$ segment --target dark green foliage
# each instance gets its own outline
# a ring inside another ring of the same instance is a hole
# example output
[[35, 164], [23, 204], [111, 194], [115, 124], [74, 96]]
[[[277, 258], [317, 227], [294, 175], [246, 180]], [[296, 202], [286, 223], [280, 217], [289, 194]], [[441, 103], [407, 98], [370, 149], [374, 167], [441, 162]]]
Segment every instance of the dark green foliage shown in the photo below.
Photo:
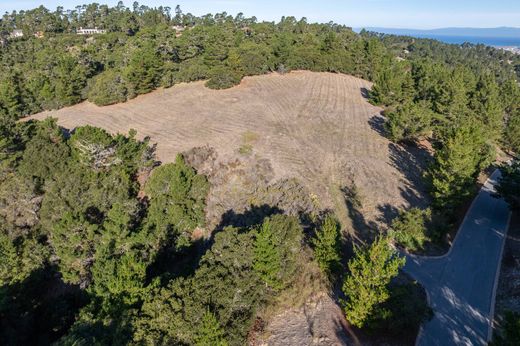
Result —
[[503, 143], [505, 147], [511, 150], [516, 153], [520, 153], [520, 107], [510, 113], [505, 129], [503, 139]]
[[275, 290], [281, 289], [288, 285], [293, 279], [296, 272], [298, 255], [301, 249], [301, 245], [303, 237], [301, 226], [296, 218], [282, 215], [276, 215], [265, 220], [258, 232], [255, 240], [254, 259], [254, 270], [260, 276], [267, 286]]
[[375, 75], [374, 83], [375, 83], [370, 94], [371, 100], [376, 104], [388, 106], [408, 102], [412, 100], [413, 94], [413, 83], [409, 65], [405, 62], [397, 63], [392, 63], [385, 59], [383, 64]]
[[431, 210], [429, 209], [422, 210], [418, 208], [412, 208], [409, 210], [401, 212], [397, 218], [392, 223], [391, 227], [393, 231], [393, 235], [396, 241], [407, 249], [414, 251], [421, 250], [426, 242], [430, 240], [428, 232], [428, 226], [431, 221]]
[[[209, 188], [208, 181], [178, 157], [175, 162], [156, 168], [143, 188], [135, 178], [155, 165], [152, 146], [135, 139], [136, 132], [115, 136], [91, 126], [76, 128], [69, 139], [52, 119], [41, 122], [17, 122], [18, 118], [44, 110], [60, 108], [88, 99], [99, 106], [123, 101], [161, 86], [168, 87], [181, 82], [207, 80], [208, 87], [217, 89], [233, 87], [245, 76], [302, 69], [352, 74], [375, 83], [372, 91], [361, 90], [375, 103], [387, 105], [387, 130], [394, 141], [413, 141], [427, 137], [435, 147], [435, 159], [429, 173], [436, 208], [451, 210], [470, 195], [477, 173], [489, 164], [493, 147], [499, 143], [509, 150], [519, 151], [520, 125], [517, 82], [520, 57], [480, 45], [450, 46], [435, 41], [366, 33], [358, 34], [338, 24], [312, 24], [286, 16], [279, 22], [256, 22], [256, 18], [232, 17], [225, 13], [196, 17], [176, 9], [174, 18], [167, 7], [152, 8], [135, 3], [131, 9], [121, 3], [114, 7], [92, 3], [71, 11], [38, 9], [5, 14], [0, 22], [0, 36], [16, 28], [24, 30], [25, 38], [7, 41], [0, 51], [0, 280], [0, 344], [48, 344], [56, 341], [62, 345], [157, 344], [243, 345], [257, 313], [266, 302], [275, 301], [282, 290], [294, 285], [310, 257], [298, 219], [275, 214], [248, 229], [228, 228], [214, 231], [210, 240], [193, 239], [195, 228], [205, 226], [205, 199]], [[389, 320], [402, 330], [416, 324], [424, 315], [424, 306], [405, 300], [416, 289], [408, 286], [395, 290], [389, 283], [402, 265], [384, 239], [377, 239], [371, 248], [356, 251], [356, 257], [349, 262], [350, 276], [344, 281], [347, 317], [356, 325], [388, 326]], [[339, 229], [332, 217], [327, 217], [313, 240], [314, 256], [324, 271], [333, 271], [339, 259]], [[407, 247], [421, 246], [428, 212], [410, 211], [393, 224], [401, 241]], [[85, 37], [74, 34], [78, 27], [106, 28], [108, 34]], [[514, 192], [513, 172], [504, 171], [502, 194]], [[180, 36], [171, 28], [172, 23], [186, 25]], [[35, 31], [44, 31], [45, 38], [33, 38]]]
[[502, 104], [505, 109], [506, 115], [506, 124], [503, 135], [502, 143], [504, 147], [517, 153], [520, 152], [520, 88], [515, 80], [510, 80], [506, 82], [501, 91]]
[[194, 340], [194, 344], [198, 346], [226, 346], [227, 344], [223, 336], [224, 334], [219, 325], [218, 321], [214, 315], [208, 309], [202, 317], [202, 320], [199, 327], [196, 332]]
[[123, 76], [127, 84], [129, 97], [133, 97], [139, 94], [147, 93], [154, 89], [159, 85], [161, 69], [163, 63], [160, 58], [153, 43], [145, 41], [143, 46], [134, 50], [131, 54], [128, 65], [126, 67], [123, 71]]
[[492, 149], [486, 141], [481, 124], [475, 122], [451, 130], [444, 141], [443, 146], [435, 155], [435, 161], [430, 169], [429, 174], [431, 181], [434, 204], [437, 208], [443, 208], [446, 210], [453, 210], [452, 208], [457, 206], [468, 198], [472, 190], [478, 174], [483, 168], [487, 167], [493, 158]]
[[147, 183], [145, 189], [150, 201], [146, 226], [150, 231], [150, 236], [154, 238], [157, 246], [161, 245], [166, 238], [175, 239], [175, 247], [180, 248], [189, 244], [191, 233], [195, 228], [204, 225], [204, 203], [209, 186], [205, 177], [196, 174], [194, 169], [186, 165], [183, 158], [179, 155], [174, 163], [161, 166], [155, 169]]
[[266, 284], [273, 289], [278, 289], [282, 288], [282, 283], [280, 278], [281, 268], [281, 255], [278, 249], [279, 242], [275, 237], [274, 231], [268, 221], [265, 221], [262, 225], [258, 232], [255, 242], [255, 248], [254, 250], [255, 254], [254, 269]]
[[381, 305], [389, 299], [390, 295], [388, 286], [393, 278], [397, 276], [400, 268], [404, 265], [405, 259], [399, 258], [396, 252], [390, 246], [387, 238], [378, 237], [371, 246], [361, 249], [356, 249], [354, 257], [348, 263], [349, 273], [344, 282], [342, 288], [343, 293], [347, 296], [344, 306], [345, 313], [348, 320], [354, 325], [360, 328], [364, 326], [371, 321], [385, 317], [389, 312]]
[[100, 74], [93, 79], [89, 88], [88, 97], [89, 100], [99, 106], [103, 106], [126, 101], [127, 95], [127, 87], [121, 77], [121, 72], [111, 69]]
[[415, 338], [417, 328], [432, 316], [432, 311], [427, 304], [426, 295], [423, 290], [417, 282], [398, 277], [389, 286], [389, 297], [387, 301], [382, 304], [382, 310], [386, 312], [370, 322], [370, 329], [377, 330], [396, 335], [401, 335], [404, 333], [409, 333]]
[[70, 156], [70, 150], [63, 135], [62, 131], [58, 126], [55, 119], [49, 118], [36, 124], [36, 133], [32, 139], [27, 143], [18, 169], [20, 173], [25, 176], [37, 179], [39, 184], [43, 184], [47, 179], [51, 178], [54, 172], [65, 169], [66, 163]]
[[244, 341], [254, 316], [254, 312], [261, 300], [263, 293], [261, 281], [253, 270], [254, 246], [254, 232], [231, 228], [227, 228], [215, 235], [214, 244], [201, 260], [200, 265], [192, 278], [172, 280], [166, 288], [158, 289], [147, 297], [143, 306], [141, 315], [136, 324], [134, 340], [138, 342], [167, 344], [172, 343], [193, 343], [200, 336], [199, 332], [205, 313], [209, 307], [224, 332], [224, 338], [232, 345], [241, 345]]
[[504, 108], [501, 102], [499, 92], [499, 87], [494, 78], [487, 74], [485, 74], [480, 76], [478, 81], [470, 103], [471, 108], [475, 115], [482, 123], [487, 139], [494, 141], [498, 141], [502, 131], [504, 119]]
[[507, 311], [505, 315], [503, 324], [502, 329], [499, 334], [495, 334], [495, 336], [490, 345], [503, 346], [512, 346], [520, 344], [520, 314], [515, 312]]
[[511, 209], [516, 210], [520, 209], [520, 162], [514, 162], [512, 165], [504, 164], [501, 168], [502, 175], [499, 180], [499, 183], [496, 187], [497, 192], [508, 202]]
[[336, 272], [339, 268], [340, 260], [340, 227], [338, 221], [329, 213], [324, 219], [322, 224], [316, 232], [315, 236], [312, 240], [314, 247], [314, 256], [323, 271], [329, 274]]
[[213, 89], [224, 89], [229, 88], [235, 85], [239, 84], [242, 77], [239, 73], [229, 68], [223, 67], [216, 67], [211, 71], [209, 75], [210, 79], [206, 83], [206, 87]]
[[411, 141], [419, 139], [424, 136], [428, 135], [431, 130], [431, 126], [433, 119], [433, 112], [428, 107], [425, 102], [421, 102], [417, 103], [406, 103], [397, 107], [396, 109], [385, 114], [387, 121], [385, 125], [391, 140], [396, 142], [405, 141]]

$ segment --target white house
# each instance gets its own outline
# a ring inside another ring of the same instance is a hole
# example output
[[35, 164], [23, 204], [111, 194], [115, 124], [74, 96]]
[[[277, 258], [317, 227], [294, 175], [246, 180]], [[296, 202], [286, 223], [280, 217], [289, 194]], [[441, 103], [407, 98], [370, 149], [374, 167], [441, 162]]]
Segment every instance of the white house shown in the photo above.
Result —
[[175, 30], [176, 34], [176, 37], [180, 37], [185, 29], [186, 29], [185, 26], [179, 25], [175, 25], [171, 27], [173, 28], [171, 29]]
[[17, 30], [13, 30], [10, 35], [10, 38], [20, 38], [24, 36], [23, 31], [19, 29], [15, 29]]
[[80, 27], [77, 31], [77, 34], [80, 35], [88, 35], [101, 34], [105, 34], [107, 31], [103, 29], [93, 28], [84, 28]]

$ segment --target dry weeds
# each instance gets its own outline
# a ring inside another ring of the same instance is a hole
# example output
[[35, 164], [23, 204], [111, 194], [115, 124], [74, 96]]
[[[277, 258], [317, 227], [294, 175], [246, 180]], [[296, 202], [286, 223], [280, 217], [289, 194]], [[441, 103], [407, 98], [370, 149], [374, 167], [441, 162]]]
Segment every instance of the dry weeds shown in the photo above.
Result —
[[347, 209], [340, 190], [354, 181], [364, 199], [362, 214], [366, 223], [380, 221], [394, 212], [396, 208], [418, 203], [422, 197], [421, 188], [417, 183], [418, 164], [415, 156], [400, 147], [391, 145], [380, 133], [380, 109], [368, 103], [361, 92], [371, 87], [369, 82], [347, 75], [297, 71], [283, 75], [275, 74], [245, 78], [241, 85], [227, 90], [210, 90], [200, 82], [179, 85], [140, 96], [128, 102], [99, 108], [87, 102], [56, 111], [40, 113], [31, 117], [39, 120], [51, 115], [58, 118], [60, 125], [69, 128], [87, 124], [101, 127], [113, 133], [126, 133], [131, 129], [136, 129], [139, 137], [149, 136], [157, 145], [158, 158], [164, 162], [173, 161], [176, 154], [197, 146], [208, 145], [215, 148], [221, 157], [233, 157], [244, 145], [255, 154], [270, 161], [277, 179], [296, 177], [320, 200], [321, 207], [335, 209], [344, 225], [349, 225]]

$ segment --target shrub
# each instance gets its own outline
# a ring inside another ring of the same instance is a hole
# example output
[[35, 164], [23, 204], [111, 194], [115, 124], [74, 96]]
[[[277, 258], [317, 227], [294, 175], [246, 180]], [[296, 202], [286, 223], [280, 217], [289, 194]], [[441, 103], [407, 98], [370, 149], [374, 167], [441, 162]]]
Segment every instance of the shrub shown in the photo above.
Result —
[[431, 220], [431, 210], [429, 209], [422, 210], [418, 208], [413, 208], [407, 211], [402, 211], [398, 217], [393, 221], [391, 226], [396, 241], [407, 249], [412, 250], [418, 250], [422, 248], [425, 242], [429, 240], [428, 231], [428, 225]]
[[242, 76], [237, 72], [225, 67], [215, 67], [210, 73], [210, 79], [206, 83], [206, 87], [213, 89], [225, 89], [230, 88], [240, 83]]
[[88, 100], [99, 106], [103, 106], [126, 101], [127, 97], [127, 88], [121, 77], [121, 73], [118, 71], [113, 69], [109, 69], [98, 75], [90, 84], [88, 95]]

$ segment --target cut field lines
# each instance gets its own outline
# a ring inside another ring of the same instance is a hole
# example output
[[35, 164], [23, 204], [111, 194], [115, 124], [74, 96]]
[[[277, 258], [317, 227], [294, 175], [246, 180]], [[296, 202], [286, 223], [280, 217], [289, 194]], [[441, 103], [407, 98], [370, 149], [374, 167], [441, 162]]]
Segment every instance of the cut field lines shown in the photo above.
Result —
[[389, 204], [397, 207], [407, 205], [406, 197], [400, 194], [404, 188], [422, 192], [392, 162], [389, 151], [390, 143], [370, 126], [370, 120], [382, 110], [369, 104], [360, 91], [371, 87], [369, 82], [348, 75], [297, 71], [282, 75], [274, 74], [246, 78], [242, 85], [226, 90], [211, 90], [204, 87], [204, 82], [181, 84], [140, 96], [125, 103], [98, 108], [88, 102], [56, 111], [40, 113], [31, 118], [41, 119], [51, 115], [57, 117], [60, 125], [70, 128], [88, 124], [101, 127], [113, 133], [126, 133], [132, 128], [136, 130], [139, 138], [149, 136], [156, 145], [159, 161], [172, 162], [178, 153], [197, 146], [210, 145], [222, 156], [236, 155], [243, 142], [244, 133], [255, 133], [255, 140], [249, 144], [256, 155], [270, 160], [277, 178], [296, 177], [312, 192], [318, 195], [324, 207], [337, 209], [343, 220], [348, 213], [343, 207], [337, 207], [343, 203], [340, 187], [354, 180], [367, 202], [363, 212], [367, 219], [378, 219], [378, 206]]

